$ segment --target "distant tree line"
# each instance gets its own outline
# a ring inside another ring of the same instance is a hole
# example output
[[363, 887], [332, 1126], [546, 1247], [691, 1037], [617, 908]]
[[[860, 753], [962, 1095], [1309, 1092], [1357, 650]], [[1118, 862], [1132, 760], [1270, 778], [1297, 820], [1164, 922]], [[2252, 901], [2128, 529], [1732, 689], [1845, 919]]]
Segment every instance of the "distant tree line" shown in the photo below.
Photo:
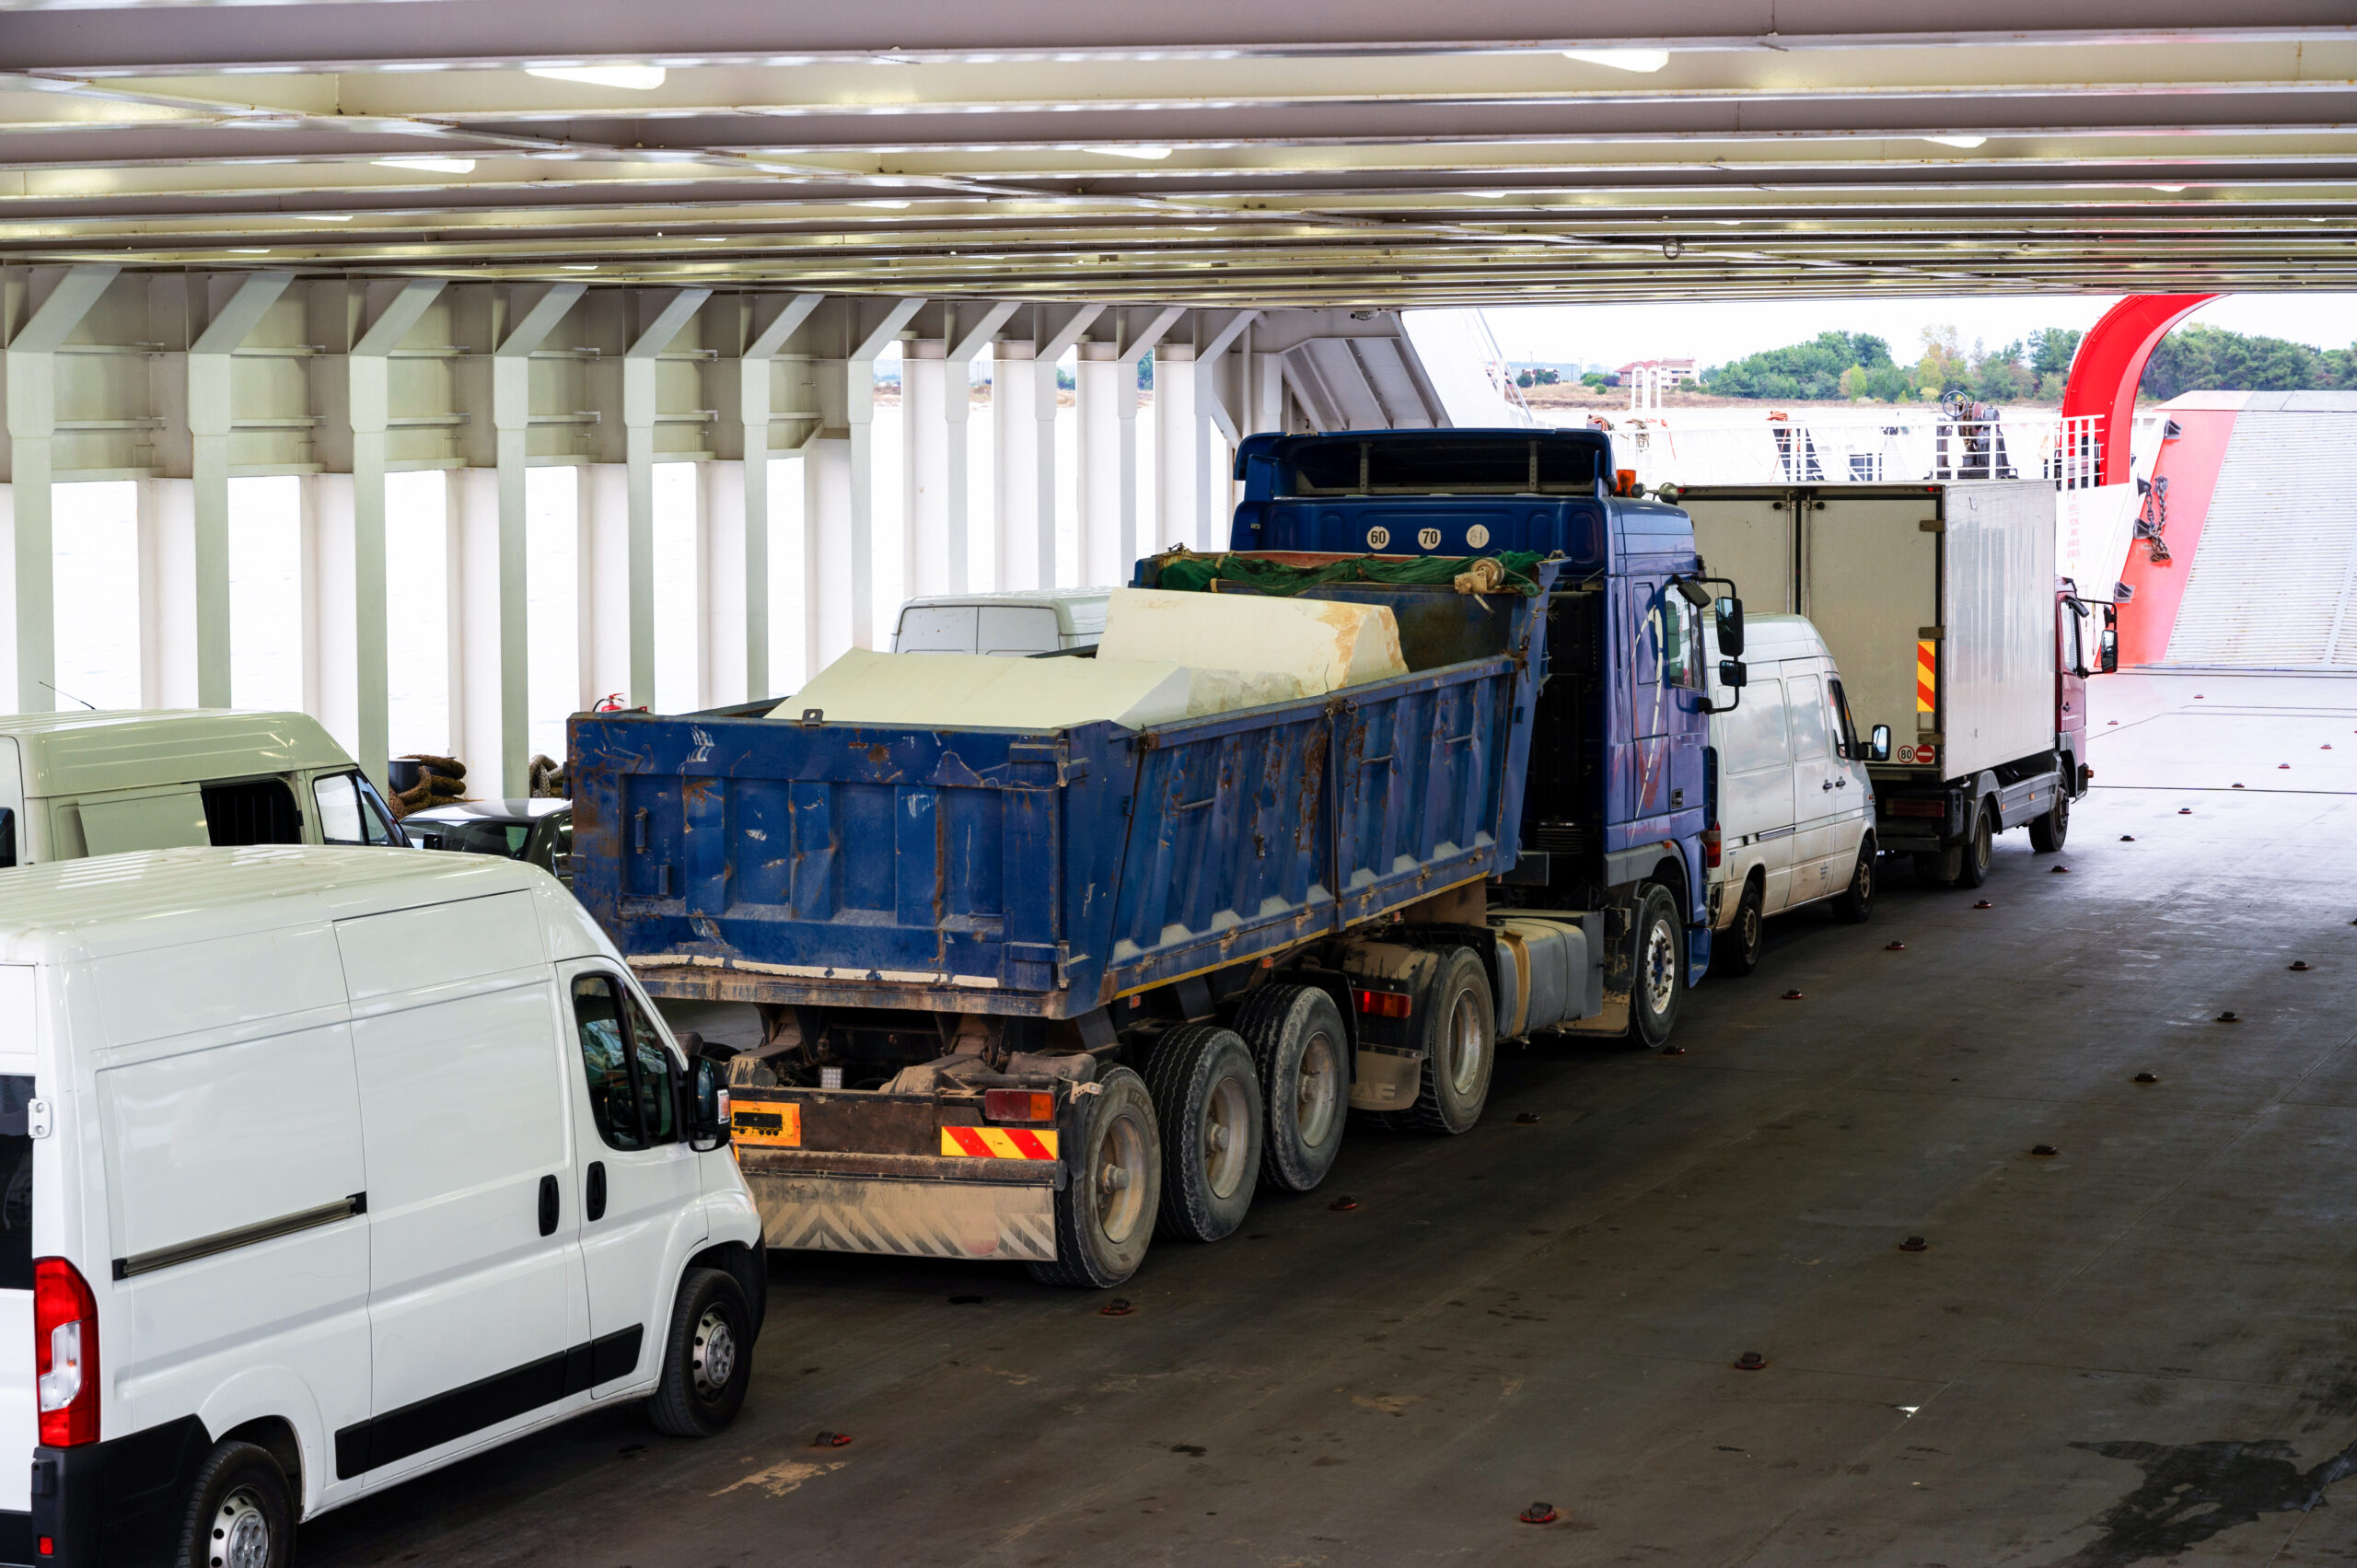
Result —
[[2189, 390], [2258, 390], [2357, 389], [2357, 346], [2326, 351], [2292, 341], [2196, 325], [2170, 332], [2152, 353], [2139, 387], [2142, 396], [2164, 401]]

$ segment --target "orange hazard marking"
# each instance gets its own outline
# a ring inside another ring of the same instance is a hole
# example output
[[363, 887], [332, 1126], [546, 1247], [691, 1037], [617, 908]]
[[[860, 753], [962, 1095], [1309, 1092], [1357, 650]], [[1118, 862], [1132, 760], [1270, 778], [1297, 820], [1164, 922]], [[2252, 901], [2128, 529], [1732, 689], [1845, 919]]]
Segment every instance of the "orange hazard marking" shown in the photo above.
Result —
[[757, 1101], [737, 1101], [732, 1108], [731, 1123], [732, 1142], [742, 1144], [795, 1147], [800, 1146], [799, 1106], [792, 1102]]
[[1051, 1160], [1057, 1158], [1057, 1133], [1053, 1131], [1036, 1132], [1028, 1130], [991, 1127], [946, 1126], [940, 1129], [940, 1150], [943, 1156]]
[[1936, 705], [1936, 661], [1935, 642], [1924, 640], [1918, 643], [1917, 668], [1917, 712], [1922, 713], [1934, 713]]

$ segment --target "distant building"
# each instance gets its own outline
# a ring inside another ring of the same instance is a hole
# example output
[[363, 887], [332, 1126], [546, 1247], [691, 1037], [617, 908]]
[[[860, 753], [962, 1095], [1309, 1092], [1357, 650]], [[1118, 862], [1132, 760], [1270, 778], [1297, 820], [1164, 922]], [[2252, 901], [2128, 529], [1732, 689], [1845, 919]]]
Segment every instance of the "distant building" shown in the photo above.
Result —
[[1656, 373], [1669, 385], [1697, 380], [1699, 377], [1698, 364], [1693, 358], [1678, 359], [1651, 359], [1631, 362], [1620, 366], [1614, 373], [1624, 381], [1630, 380], [1641, 369]]

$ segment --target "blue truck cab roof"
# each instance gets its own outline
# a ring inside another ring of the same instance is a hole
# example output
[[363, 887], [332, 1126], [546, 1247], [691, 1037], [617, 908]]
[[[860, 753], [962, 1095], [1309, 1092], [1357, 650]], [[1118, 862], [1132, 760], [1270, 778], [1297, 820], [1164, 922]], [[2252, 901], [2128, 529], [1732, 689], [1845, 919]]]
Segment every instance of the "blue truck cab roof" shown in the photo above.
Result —
[[1348, 553], [1466, 555], [1509, 550], [1566, 556], [1573, 575], [1656, 554], [1679, 557], [1671, 569], [1692, 569], [1691, 522], [1676, 507], [1614, 495], [1610, 442], [1601, 430], [1508, 428], [1352, 431], [1312, 435], [1255, 434], [1237, 447], [1235, 473], [1247, 489], [1233, 520], [1229, 548], [1240, 551], [1295, 551]]

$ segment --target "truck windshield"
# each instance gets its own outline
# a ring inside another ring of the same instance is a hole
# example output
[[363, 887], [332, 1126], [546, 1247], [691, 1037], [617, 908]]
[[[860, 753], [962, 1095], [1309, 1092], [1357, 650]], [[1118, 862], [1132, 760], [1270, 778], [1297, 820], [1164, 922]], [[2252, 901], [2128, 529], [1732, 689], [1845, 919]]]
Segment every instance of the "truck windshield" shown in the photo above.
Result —
[[1292, 448], [1287, 460], [1289, 492], [1295, 494], [1592, 494], [1597, 478], [1599, 447], [1593, 442], [1580, 439], [1470, 436], [1457, 438], [1416, 436], [1395, 439], [1369, 438], [1305, 442]]

